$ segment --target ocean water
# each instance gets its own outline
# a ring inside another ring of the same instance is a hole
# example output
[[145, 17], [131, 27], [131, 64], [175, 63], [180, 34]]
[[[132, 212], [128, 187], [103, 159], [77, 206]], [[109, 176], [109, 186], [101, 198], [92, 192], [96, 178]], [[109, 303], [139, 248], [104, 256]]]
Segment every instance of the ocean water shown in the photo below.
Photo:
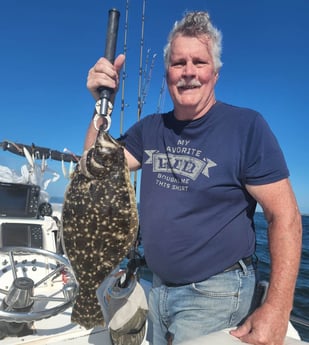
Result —
[[[301, 263], [298, 277], [296, 285], [296, 289], [294, 297], [294, 305], [291, 317], [292, 323], [299, 333], [302, 340], [309, 342], [309, 216], [302, 215], [303, 235], [303, 239]], [[261, 279], [269, 280], [269, 264], [270, 260], [267, 242], [267, 223], [264, 217], [263, 213], [256, 213], [255, 216], [256, 231], [257, 237], [257, 246], [256, 253], [259, 261], [258, 265]]]

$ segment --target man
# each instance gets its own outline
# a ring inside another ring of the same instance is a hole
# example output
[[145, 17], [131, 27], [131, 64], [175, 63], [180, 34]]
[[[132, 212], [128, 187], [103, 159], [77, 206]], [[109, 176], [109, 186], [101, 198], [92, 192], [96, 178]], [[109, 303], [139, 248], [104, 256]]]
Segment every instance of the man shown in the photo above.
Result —
[[[301, 253], [301, 221], [295, 198], [288, 178], [289, 174], [283, 155], [276, 139], [261, 115], [252, 110], [232, 106], [216, 100], [214, 91], [221, 65], [221, 34], [211, 23], [208, 13], [204, 12], [187, 13], [180, 22], [176, 22], [164, 51], [167, 84], [174, 108], [170, 113], [147, 116], [127, 131], [123, 137], [127, 161], [131, 170], [141, 169], [140, 224], [146, 262], [154, 274], [154, 284], [149, 297], [150, 318], [153, 324], [153, 345], [175, 344], [226, 328], [239, 326], [230, 333], [247, 343], [282, 345], [287, 329]], [[254, 297], [256, 282], [255, 264], [252, 259], [255, 249], [255, 234], [253, 220], [256, 203], [261, 205], [269, 225], [269, 244], [271, 259], [271, 272], [269, 288], [265, 302], [258, 309]], [[102, 57], [89, 71], [87, 85], [96, 100], [99, 98], [98, 87], [103, 86], [117, 90], [119, 83], [119, 73], [124, 61], [124, 56], [119, 54], [113, 65]], [[98, 124], [90, 124], [85, 143], [85, 149], [94, 143]]]

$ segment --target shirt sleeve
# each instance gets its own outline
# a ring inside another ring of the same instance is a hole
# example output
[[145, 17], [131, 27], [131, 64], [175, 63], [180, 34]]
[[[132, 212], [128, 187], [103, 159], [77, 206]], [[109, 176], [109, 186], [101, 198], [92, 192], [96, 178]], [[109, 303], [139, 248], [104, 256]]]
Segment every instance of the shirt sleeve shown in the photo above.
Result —
[[289, 177], [289, 171], [284, 156], [277, 139], [267, 123], [259, 113], [256, 117], [248, 133], [245, 157], [246, 166], [245, 167], [245, 183], [251, 185], [261, 185], [275, 182], [283, 179]]
[[120, 142], [121, 140], [125, 145], [126, 150], [128, 150], [137, 160], [140, 164], [142, 163], [143, 155], [143, 143], [142, 134], [143, 120], [141, 120], [128, 129], [120, 138]]

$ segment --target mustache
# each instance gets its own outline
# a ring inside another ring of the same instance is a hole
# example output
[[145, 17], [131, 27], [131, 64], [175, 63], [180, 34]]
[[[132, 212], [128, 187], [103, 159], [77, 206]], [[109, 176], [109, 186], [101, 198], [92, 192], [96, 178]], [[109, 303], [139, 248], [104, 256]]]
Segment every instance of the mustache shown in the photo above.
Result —
[[176, 85], [178, 87], [200, 87], [202, 85], [198, 80], [194, 79], [188, 82], [184, 81], [186, 80], [181, 79]]

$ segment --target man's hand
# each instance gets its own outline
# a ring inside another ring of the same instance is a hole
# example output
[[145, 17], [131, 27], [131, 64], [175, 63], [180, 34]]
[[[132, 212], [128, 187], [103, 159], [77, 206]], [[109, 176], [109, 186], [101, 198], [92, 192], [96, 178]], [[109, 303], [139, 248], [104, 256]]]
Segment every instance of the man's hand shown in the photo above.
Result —
[[275, 308], [271, 305], [266, 302], [248, 317], [244, 324], [238, 327], [237, 329], [230, 331], [230, 334], [238, 338], [243, 342], [256, 345], [283, 345], [287, 330], [289, 320], [289, 316], [281, 310]]
[[107, 87], [116, 91], [119, 86], [119, 74], [125, 60], [125, 55], [121, 54], [116, 57], [114, 64], [110, 63], [107, 59], [103, 57], [99, 59], [96, 63], [89, 71], [87, 81], [87, 88], [91, 93], [95, 100], [98, 100], [100, 95], [98, 91], [98, 87]]

